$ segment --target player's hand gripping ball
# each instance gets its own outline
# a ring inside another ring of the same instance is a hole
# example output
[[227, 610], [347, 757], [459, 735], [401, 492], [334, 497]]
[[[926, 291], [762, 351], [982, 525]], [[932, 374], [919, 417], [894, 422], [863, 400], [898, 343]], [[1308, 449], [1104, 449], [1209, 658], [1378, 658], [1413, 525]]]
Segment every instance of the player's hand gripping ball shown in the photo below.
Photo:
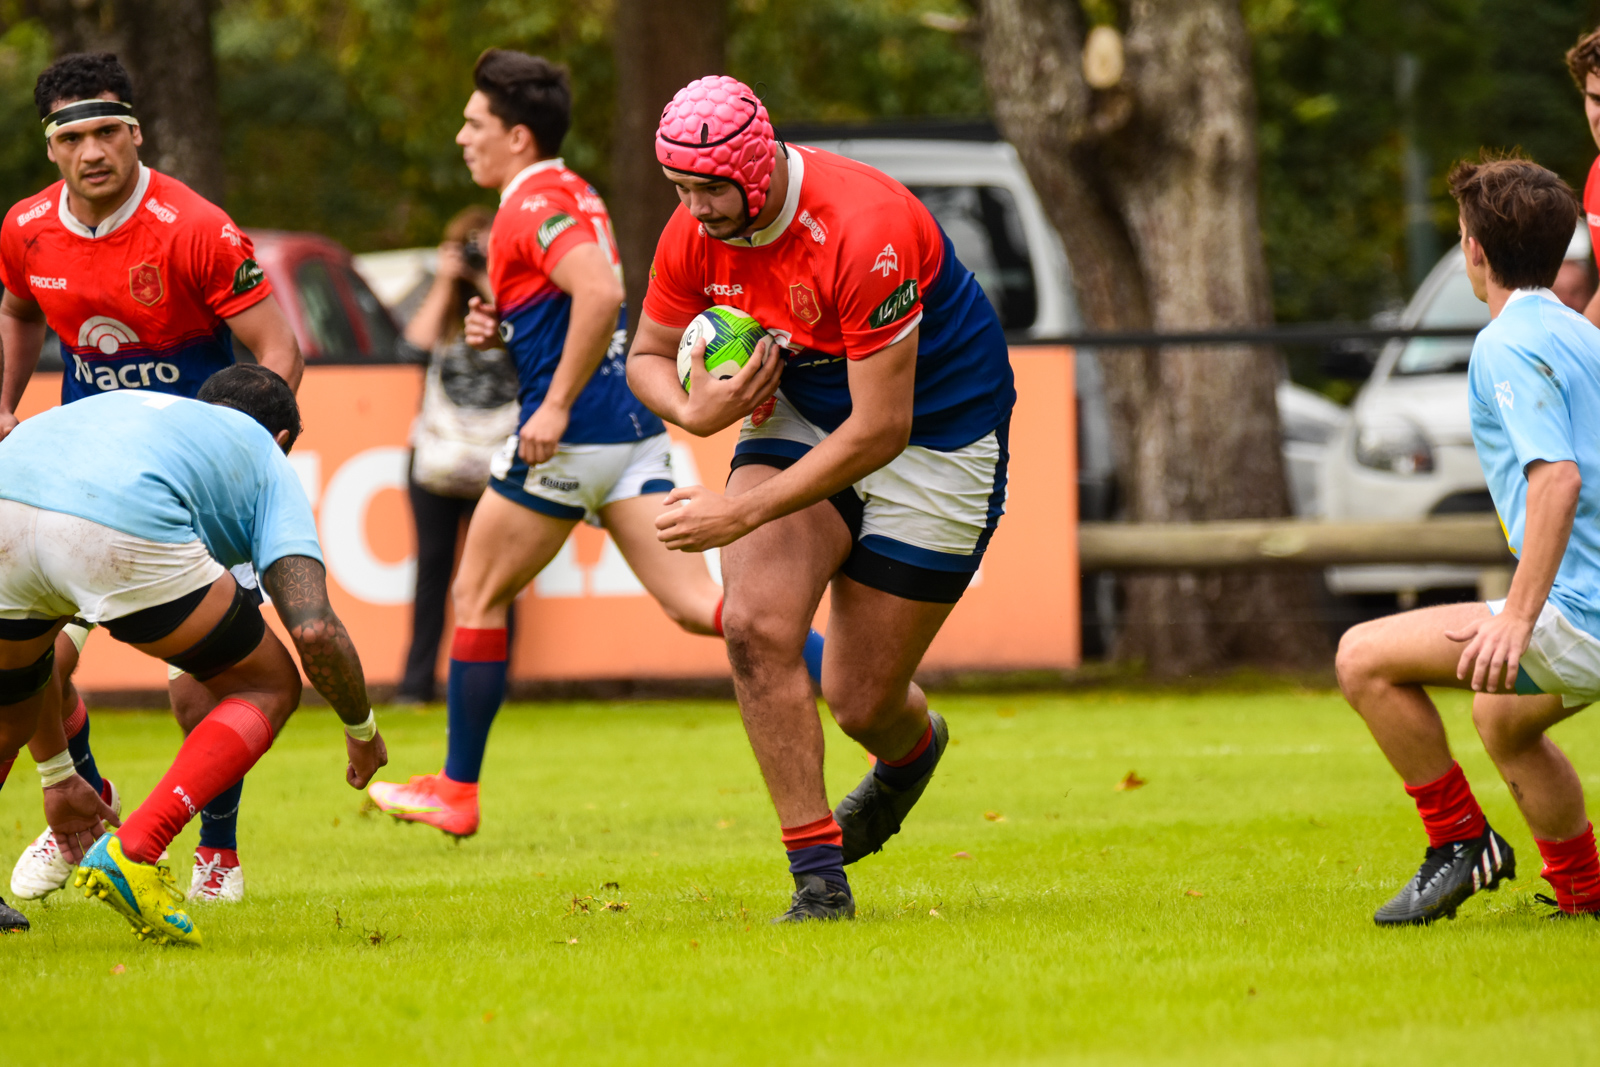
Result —
[[691, 352], [700, 339], [705, 341], [704, 359], [707, 370], [712, 377], [720, 379], [732, 378], [748, 361], [760, 340], [769, 335], [759, 322], [742, 310], [718, 304], [696, 316], [684, 331], [677, 353], [677, 373], [684, 390], [689, 392], [692, 362]]

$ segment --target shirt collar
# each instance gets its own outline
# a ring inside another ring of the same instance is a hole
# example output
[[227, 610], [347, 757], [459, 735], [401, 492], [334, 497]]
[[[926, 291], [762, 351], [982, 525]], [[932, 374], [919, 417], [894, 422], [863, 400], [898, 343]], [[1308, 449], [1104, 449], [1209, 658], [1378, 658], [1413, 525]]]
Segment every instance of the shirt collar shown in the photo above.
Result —
[[1560, 303], [1560, 300], [1552, 290], [1547, 287], [1528, 287], [1515, 290], [1508, 296], [1505, 307], [1513, 302], [1524, 297], [1542, 297]]
[[92, 229], [72, 215], [68, 206], [69, 197], [64, 187], [58, 210], [59, 219], [67, 230], [83, 238], [92, 240], [103, 239], [113, 233], [129, 220], [142, 202], [149, 188], [151, 171], [143, 164], [139, 163], [139, 175], [134, 192], [115, 212]]
[[515, 176], [501, 194], [500, 203], [502, 207], [523, 182], [534, 174], [546, 170], [552, 170], [564, 167], [564, 161], [561, 156], [537, 162], [526, 167]]
[[804, 175], [804, 164], [802, 152], [790, 152], [787, 145], [782, 145], [788, 170], [788, 186], [782, 210], [772, 223], [748, 236], [730, 239], [725, 243], [749, 247], [759, 247], [773, 243], [786, 232], [798, 213], [798, 202]]

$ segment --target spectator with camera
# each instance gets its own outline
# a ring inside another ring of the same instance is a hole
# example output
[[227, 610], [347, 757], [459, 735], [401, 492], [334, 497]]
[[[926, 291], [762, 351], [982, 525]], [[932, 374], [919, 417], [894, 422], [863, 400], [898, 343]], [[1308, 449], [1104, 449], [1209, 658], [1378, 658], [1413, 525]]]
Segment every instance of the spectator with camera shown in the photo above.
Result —
[[416, 530], [417, 562], [412, 638], [396, 700], [402, 703], [431, 703], [436, 697], [436, 667], [458, 538], [488, 482], [491, 455], [518, 428], [517, 375], [504, 348], [475, 349], [463, 339], [463, 322], [470, 298], [491, 296], [485, 249], [494, 215], [490, 209], [476, 205], [459, 212], [446, 227], [432, 286], [405, 328], [405, 340], [429, 354], [422, 408], [413, 425], [409, 493]]

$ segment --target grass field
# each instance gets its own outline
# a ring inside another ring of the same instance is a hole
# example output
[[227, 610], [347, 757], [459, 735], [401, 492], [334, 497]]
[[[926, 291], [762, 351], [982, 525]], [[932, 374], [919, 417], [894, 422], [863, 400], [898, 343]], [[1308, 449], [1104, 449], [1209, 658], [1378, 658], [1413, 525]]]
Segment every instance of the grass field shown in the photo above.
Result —
[[[1533, 844], [1471, 731], [1464, 697], [1443, 697], [1458, 752], [1493, 822], [1517, 847], [1521, 876], [1510, 890], [1469, 900], [1458, 919], [1429, 929], [1376, 930], [1369, 915], [1419, 863], [1424, 843], [1408, 799], [1338, 694], [1284, 689], [1188, 694], [1132, 690], [938, 699], [957, 739], [914, 819], [887, 852], [852, 870], [860, 914], [853, 923], [770, 928], [788, 896], [775, 822], [729, 703], [515, 705], [499, 718], [485, 771], [485, 829], [465, 844], [368, 814], [342, 780], [337, 725], [328, 711], [302, 711], [247, 783], [241, 827], [249, 900], [195, 911], [207, 947], [194, 952], [143, 946], [107, 907], [70, 896], [24, 906], [34, 932], [0, 940], [0, 1064], [58, 1063], [93, 1052], [93, 1063], [301, 1062], [798, 1063], [1408, 1063], [1463, 1059], [1600, 1062], [1600, 924], [1545, 923], [1530, 894], [1544, 889]], [[102, 766], [135, 798], [148, 791], [177, 747], [177, 729], [160, 714], [98, 715], [93, 727]], [[396, 775], [437, 768], [443, 755], [443, 713], [380, 712]], [[41, 824], [36, 778], [21, 765], [0, 795], [0, 864], [6, 869]], [[1590, 713], [1558, 734], [1592, 787], [1600, 780], [1600, 717]], [[838, 796], [867, 768], [864, 756], [832, 732], [829, 789]], [[1149, 783], [1133, 791], [1114, 788], [1132, 770]], [[188, 857], [193, 828], [173, 848]]]

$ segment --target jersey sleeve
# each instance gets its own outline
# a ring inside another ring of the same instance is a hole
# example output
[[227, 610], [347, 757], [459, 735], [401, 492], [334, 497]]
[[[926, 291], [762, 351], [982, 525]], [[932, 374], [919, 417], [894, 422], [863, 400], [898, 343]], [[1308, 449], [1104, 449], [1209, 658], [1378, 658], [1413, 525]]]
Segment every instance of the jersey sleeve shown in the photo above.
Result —
[[32, 301], [33, 297], [26, 284], [25, 256], [26, 248], [20, 229], [16, 222], [17, 209], [13, 209], [0, 225], [0, 285], [19, 298]]
[[659, 240], [650, 272], [642, 309], [653, 321], [673, 329], [686, 328], [696, 315], [713, 304], [704, 292], [703, 270], [697, 262], [698, 226], [680, 205], [671, 217]]
[[546, 188], [524, 195], [514, 206], [509, 204], [504, 208], [518, 211], [519, 225], [515, 228], [513, 241], [518, 257], [548, 277], [566, 254], [579, 245], [598, 242], [598, 236], [592, 225], [579, 210], [576, 201], [563, 190]]
[[252, 561], [258, 573], [264, 573], [273, 563], [287, 556], [301, 555], [323, 562], [314, 516], [310, 503], [297, 475], [285, 456], [274, 445], [267, 457], [265, 476], [258, 496], [253, 533]]
[[853, 360], [866, 358], [900, 339], [921, 320], [923, 289], [935, 279], [943, 252], [936, 225], [909, 195], [882, 210], [869, 212], [863, 224], [840, 241], [835, 284], [835, 299], [846, 356]]
[[219, 211], [209, 219], [197, 223], [190, 236], [193, 276], [206, 304], [217, 317], [226, 319], [244, 312], [272, 293], [272, 285], [255, 259], [252, 240]]
[[1576, 461], [1576, 450], [1567, 388], [1550, 366], [1523, 346], [1510, 344], [1500, 338], [1490, 338], [1473, 357], [1478, 366], [1473, 385], [1483, 403], [1494, 405], [1520, 469], [1524, 471], [1534, 461]]

